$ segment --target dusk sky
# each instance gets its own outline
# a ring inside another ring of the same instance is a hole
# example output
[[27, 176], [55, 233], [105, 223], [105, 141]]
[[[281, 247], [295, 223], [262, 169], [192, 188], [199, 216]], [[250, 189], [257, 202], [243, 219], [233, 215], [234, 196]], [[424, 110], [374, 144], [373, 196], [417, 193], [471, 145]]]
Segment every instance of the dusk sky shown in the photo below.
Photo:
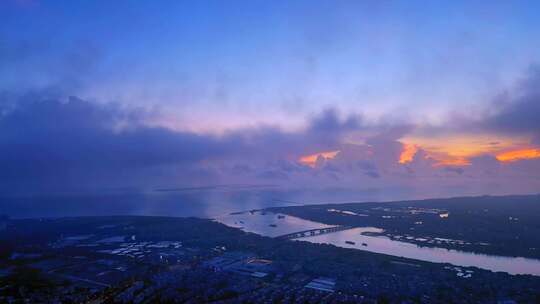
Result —
[[540, 1], [529, 1], [454, 1], [443, 4], [439, 1], [72, 1], [2, 0], [0, 8], [0, 193], [21, 193], [96, 190], [118, 187], [146, 189], [233, 184], [274, 185], [281, 188], [328, 189], [380, 193], [375, 198], [390, 199], [492, 194], [540, 193]]

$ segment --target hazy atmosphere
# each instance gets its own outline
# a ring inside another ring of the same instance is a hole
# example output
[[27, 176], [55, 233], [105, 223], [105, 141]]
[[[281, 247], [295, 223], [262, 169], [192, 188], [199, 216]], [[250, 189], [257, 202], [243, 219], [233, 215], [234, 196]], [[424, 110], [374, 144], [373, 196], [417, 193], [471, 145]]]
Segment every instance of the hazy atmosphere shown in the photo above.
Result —
[[540, 188], [540, 27], [536, 2], [448, 3], [358, 1], [270, 1], [164, 1], [159, 3], [120, 1], [111, 3], [76, 1], [5, 0], [0, 5], [0, 174], [0, 192], [15, 194], [100, 191], [121, 188], [148, 190], [158, 188], [224, 185], [269, 185], [285, 189], [338, 189], [371, 193], [374, 200], [467, 195], [536, 193]]
[[540, 303], [540, 1], [242, 0], [91, 0], [0, 0], [0, 303], [80, 303], [103, 304], [194, 303], [232, 304], [267, 303], [313, 304], [326, 303], [407, 304], [455, 303], [496, 304]]

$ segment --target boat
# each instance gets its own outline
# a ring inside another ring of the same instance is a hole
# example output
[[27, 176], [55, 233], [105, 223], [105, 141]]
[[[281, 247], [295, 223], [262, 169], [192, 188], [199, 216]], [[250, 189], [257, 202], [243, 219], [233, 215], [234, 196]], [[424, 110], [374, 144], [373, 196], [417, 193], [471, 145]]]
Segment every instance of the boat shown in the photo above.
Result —
[[268, 226], [273, 227], [277, 227], [277, 225], [275, 224], [271, 224]]
[[345, 241], [346, 244], [355, 245], [355, 242], [351, 241]]
[[286, 217], [283, 215], [278, 215], [277, 217], [278, 219], [282, 219]]
[[362, 247], [363, 246], [367, 247], [368, 246], [367, 243], [362, 243]]

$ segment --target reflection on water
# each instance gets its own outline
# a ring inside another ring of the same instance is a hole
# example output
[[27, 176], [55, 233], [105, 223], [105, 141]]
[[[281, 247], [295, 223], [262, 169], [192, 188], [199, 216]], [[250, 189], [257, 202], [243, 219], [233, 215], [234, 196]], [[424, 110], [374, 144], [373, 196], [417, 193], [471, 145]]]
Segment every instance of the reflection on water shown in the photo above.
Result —
[[[324, 243], [346, 248], [351, 248], [384, 254], [438, 263], [449, 263], [454, 265], [467, 267], [472, 266], [489, 270], [506, 272], [512, 274], [530, 274], [540, 276], [540, 260], [517, 257], [505, 257], [437, 248], [420, 247], [414, 244], [392, 240], [383, 236], [373, 236], [361, 235], [365, 232], [382, 232], [382, 229], [373, 227], [362, 227], [331, 233], [298, 239], [300, 240], [315, 243]], [[305, 220], [290, 216], [285, 216], [268, 212], [246, 212], [239, 214], [233, 214], [217, 218], [216, 220], [230, 226], [239, 228], [262, 235], [272, 237], [312, 229], [330, 227], [323, 224]]]
[[313, 229], [331, 227], [331, 226], [323, 224], [286, 215], [256, 211], [254, 212], [245, 212], [238, 214], [231, 214], [214, 218], [218, 221], [229, 226], [242, 229], [247, 232], [251, 232], [266, 236], [273, 237], [288, 234], [288, 233]]
[[[378, 200], [390, 200], [394, 197], [378, 196], [370, 191], [341, 191], [337, 194], [335, 190], [285, 189], [268, 185], [215, 185], [217, 186], [148, 190], [148, 191], [112, 189], [105, 191], [86, 193], [31, 194], [17, 195], [0, 194], [0, 214], [6, 214], [13, 218], [58, 217], [70, 216], [131, 215], [152, 215], [211, 218], [228, 213], [243, 210], [261, 209], [272, 207], [335, 202], [341, 202], [357, 200], [369, 201]], [[408, 197], [401, 194], [400, 198]]]
[[[289, 216], [280, 217], [276, 214], [259, 212], [230, 215], [223, 215], [239, 210], [261, 209], [276, 206], [296, 205], [295, 201], [303, 201], [304, 193], [288, 193], [271, 189], [263, 189], [239, 191], [230, 187], [218, 187], [210, 189], [159, 192], [154, 191], [143, 193], [107, 193], [103, 194], [0, 197], [0, 214], [7, 214], [14, 218], [74, 216], [87, 215], [152, 215], [175, 216], [191, 216], [207, 218], [213, 218], [228, 225], [270, 237], [311, 229], [329, 227], [326, 225]], [[373, 231], [378, 228], [357, 228], [349, 230], [301, 239], [316, 243], [329, 243], [337, 246], [351, 248], [433, 262], [444, 262], [462, 266], [474, 266], [495, 271], [503, 271], [513, 274], [529, 274], [540, 275], [540, 260], [492, 256], [437, 248], [419, 247], [413, 244], [392, 240], [382, 237], [361, 236], [361, 232]]]
[[145, 215], [211, 218], [239, 210], [259, 209], [280, 206], [295, 205], [294, 201], [284, 201], [279, 199], [285, 197], [279, 191], [268, 189], [239, 191], [241, 190], [219, 189], [210, 190], [160, 191], [88, 194], [77, 194], [4, 197], [0, 196], [0, 214], [7, 214], [12, 218], [53, 217], [78, 216], [125, 215]]
[[[308, 241], [314, 243], [325, 243], [347, 248], [354, 248], [379, 253], [426, 261], [441, 263], [448, 263], [460, 266], [473, 266], [494, 271], [500, 271], [512, 274], [527, 274], [540, 275], [540, 260], [530, 259], [519, 257], [515, 258], [481, 254], [437, 248], [420, 247], [414, 244], [392, 240], [383, 236], [375, 237], [362, 235], [363, 232], [380, 232], [380, 229], [371, 227], [364, 227], [341, 231], [334, 233], [304, 238], [302, 240]], [[354, 244], [346, 242], [354, 242]]]

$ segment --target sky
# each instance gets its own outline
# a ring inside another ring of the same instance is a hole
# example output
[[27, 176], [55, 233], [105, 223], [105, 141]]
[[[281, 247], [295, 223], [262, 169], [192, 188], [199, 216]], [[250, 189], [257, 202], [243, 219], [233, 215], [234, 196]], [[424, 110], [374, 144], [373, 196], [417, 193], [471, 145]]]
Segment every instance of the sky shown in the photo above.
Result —
[[325, 1], [86, 1], [2, 0], [0, 8], [0, 193], [45, 193], [69, 190], [82, 191], [119, 187], [141, 189], [228, 184], [263, 184], [286, 188], [355, 190], [380, 193], [381, 198], [443, 197], [465, 195], [538, 193], [540, 189], [540, 26], [538, 1]]

